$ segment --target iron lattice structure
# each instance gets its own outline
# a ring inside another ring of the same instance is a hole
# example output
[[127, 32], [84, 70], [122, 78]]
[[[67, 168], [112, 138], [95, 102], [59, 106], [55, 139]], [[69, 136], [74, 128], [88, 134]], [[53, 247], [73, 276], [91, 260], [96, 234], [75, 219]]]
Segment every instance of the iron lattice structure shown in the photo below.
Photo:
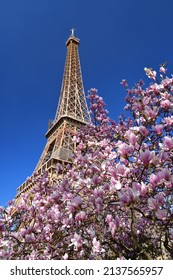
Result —
[[[35, 170], [38, 174], [42, 174], [43, 171], [48, 171], [51, 177], [55, 172], [55, 167], [57, 163], [65, 164], [71, 161], [71, 157], [76, 148], [73, 141], [73, 137], [81, 126], [86, 124], [90, 122], [89, 113], [85, 96], [82, 77], [78, 49], [79, 43], [79, 39], [74, 36], [74, 31], [72, 28], [72, 33], [66, 43], [67, 51], [64, 73], [61, 90], [60, 97], [54, 121], [49, 121], [48, 130], [46, 134], [47, 142], [45, 147], [39, 160]], [[32, 176], [29, 182], [27, 181], [18, 188], [18, 192], [16, 197], [18, 198], [22, 192], [26, 192], [31, 188]]]

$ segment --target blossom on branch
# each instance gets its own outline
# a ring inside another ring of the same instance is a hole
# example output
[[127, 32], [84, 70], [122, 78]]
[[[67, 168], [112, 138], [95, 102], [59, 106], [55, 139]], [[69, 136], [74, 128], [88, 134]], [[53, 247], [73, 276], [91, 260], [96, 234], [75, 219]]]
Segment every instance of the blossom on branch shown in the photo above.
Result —
[[[128, 117], [121, 115], [118, 123], [111, 120], [108, 115], [104, 101], [98, 94], [96, 88], [89, 91], [90, 110], [92, 122], [82, 127], [72, 140], [76, 143], [77, 149], [73, 156], [73, 163], [63, 167], [59, 163], [56, 170], [57, 174], [52, 181], [47, 171], [41, 177], [37, 175], [29, 179], [33, 187], [27, 192], [22, 194], [18, 201], [13, 200], [7, 208], [0, 207], [0, 259], [60, 259], [64, 260], [85, 259], [169, 259], [173, 258], [173, 113], [173, 78], [163, 77], [157, 82], [157, 72], [146, 67], [145, 72], [150, 79], [155, 80], [148, 87], [144, 88], [144, 84], [141, 80], [130, 90], [126, 80], [121, 81], [127, 92], [125, 109], [129, 112]], [[162, 66], [160, 70], [164, 75], [167, 69]]]

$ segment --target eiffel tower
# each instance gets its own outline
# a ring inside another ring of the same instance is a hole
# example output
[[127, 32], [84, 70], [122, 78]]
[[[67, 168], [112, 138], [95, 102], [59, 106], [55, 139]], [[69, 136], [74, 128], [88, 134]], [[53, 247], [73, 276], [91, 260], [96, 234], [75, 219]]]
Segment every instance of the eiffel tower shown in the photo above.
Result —
[[[57, 164], [60, 163], [64, 165], [72, 162], [72, 154], [76, 148], [75, 144], [73, 141], [73, 137], [77, 131], [81, 126], [85, 125], [90, 122], [90, 118], [84, 91], [80, 62], [78, 50], [79, 43], [79, 39], [74, 36], [74, 28], [71, 29], [72, 32], [66, 43], [67, 50], [66, 59], [63, 78], [59, 101], [54, 120], [53, 121], [49, 121], [48, 130], [46, 134], [47, 142], [41, 156], [35, 169], [36, 173], [41, 175], [44, 171], [48, 171], [51, 177], [54, 174]], [[27, 180], [17, 189], [17, 193], [16, 198], [20, 197], [21, 193], [26, 192], [32, 187], [32, 174], [31, 180]]]

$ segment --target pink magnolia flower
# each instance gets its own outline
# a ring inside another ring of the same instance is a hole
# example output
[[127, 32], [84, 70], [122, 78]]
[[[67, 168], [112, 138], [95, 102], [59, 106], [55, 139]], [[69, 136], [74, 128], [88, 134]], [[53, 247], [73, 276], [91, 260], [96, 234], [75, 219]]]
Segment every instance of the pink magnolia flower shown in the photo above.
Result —
[[98, 189], [94, 189], [93, 193], [96, 198], [98, 197], [102, 197], [103, 195], [103, 190], [100, 188], [96, 188]]
[[64, 261], [65, 260], [68, 260], [68, 254], [66, 252], [63, 256]]
[[141, 195], [144, 196], [146, 195], [148, 187], [147, 186], [143, 181], [141, 184]]
[[85, 221], [87, 217], [85, 212], [84, 211], [80, 211], [80, 212], [76, 214], [75, 219], [76, 220], [80, 222], [81, 222]]
[[148, 136], [149, 132], [147, 128], [145, 126], [141, 126], [139, 127], [139, 131], [144, 137]]
[[121, 83], [126, 89], [128, 86], [127, 82], [124, 78], [121, 82]]
[[[161, 161], [159, 162], [163, 163], [168, 160], [168, 153], [165, 151], [162, 150], [158, 153], [157, 158]], [[159, 146], [162, 148], [162, 145]]]
[[153, 119], [155, 119], [158, 113], [158, 108], [154, 107], [155, 108], [151, 108], [150, 106], [145, 106], [144, 114], [146, 118]]
[[157, 209], [156, 214], [157, 218], [162, 220], [166, 220], [167, 218], [167, 210], [165, 209]]
[[82, 247], [83, 243], [81, 235], [78, 235], [76, 232], [74, 235], [74, 239], [73, 237], [71, 240], [72, 243], [68, 246], [70, 246], [74, 245], [76, 251], [77, 249], [77, 251], [80, 250]]
[[120, 219], [117, 217], [114, 219], [110, 217], [107, 217], [107, 220], [106, 220], [109, 226], [109, 229], [111, 232], [113, 238], [115, 235], [115, 233], [117, 229], [120, 225]]
[[115, 184], [115, 186], [116, 190], [120, 190], [122, 188], [122, 184], [121, 184], [120, 180], [117, 180]]
[[148, 199], [148, 205], [149, 209], [156, 210], [158, 209], [159, 205], [158, 201], [155, 199], [151, 197], [149, 198]]
[[100, 213], [103, 207], [103, 199], [101, 197], [97, 197], [95, 200], [95, 204], [97, 208], [98, 213]]
[[125, 157], [128, 156], [133, 153], [134, 149], [135, 148], [131, 145], [129, 145], [125, 143], [118, 143], [118, 149], [120, 154]]
[[129, 187], [125, 190], [121, 190], [118, 192], [118, 196], [120, 200], [121, 203], [123, 204], [127, 204], [127, 205], [134, 202], [138, 200], [141, 193], [140, 189], [138, 187], [134, 186], [132, 187], [134, 188]]
[[121, 204], [129, 204], [131, 202], [130, 198], [126, 192], [124, 192], [120, 191], [119, 193], [118, 191], [118, 196]]
[[124, 175], [125, 171], [125, 169], [123, 165], [119, 163], [118, 163], [116, 167], [117, 168], [117, 172], [122, 175]]
[[118, 146], [119, 151], [122, 156], [127, 156], [129, 151], [129, 146], [125, 143], [119, 143]]
[[157, 194], [153, 197], [148, 198], [148, 204], [149, 208], [155, 210], [159, 209], [159, 207], [163, 206], [164, 202], [165, 202], [164, 197], [162, 193], [159, 193]]
[[115, 192], [118, 190], [120, 190], [122, 187], [121, 183], [118, 179], [117, 181], [114, 177], [111, 177], [111, 180], [110, 191]]
[[145, 151], [141, 151], [140, 153], [140, 157], [142, 161], [145, 166], [149, 165], [149, 164], [151, 160], [152, 159], [153, 159], [155, 155], [154, 151], [150, 152], [152, 151], [146, 150]]
[[171, 102], [168, 100], [163, 100], [160, 102], [160, 106], [164, 109], [167, 110], [171, 108]]
[[173, 125], [173, 116], [169, 117], [166, 117], [163, 119], [166, 125], [169, 126]]
[[135, 146], [137, 141], [137, 137], [136, 137], [135, 133], [130, 131], [130, 132], [127, 133], [127, 136], [129, 140], [129, 143], [134, 146]]
[[167, 87], [172, 85], [172, 82], [173, 80], [167, 77], [165, 77], [167, 78], [162, 81], [164, 87], [167, 88]]
[[32, 234], [26, 234], [25, 237], [25, 241], [28, 242], [34, 242], [35, 241], [35, 237], [34, 233], [30, 233]]
[[112, 214], [107, 214], [106, 218], [106, 222], [109, 224], [113, 219]]
[[161, 72], [165, 74], [166, 72], [166, 70], [162, 65], [159, 70]]
[[164, 180], [169, 181], [170, 179], [170, 170], [169, 172], [168, 168], [165, 168], [163, 169], [157, 173], [157, 176], [159, 180], [160, 181]]
[[173, 138], [169, 137], [170, 136], [165, 136], [163, 141], [165, 145], [168, 149], [172, 149], [173, 147]]
[[63, 223], [62, 228], [63, 229], [70, 228], [70, 219], [66, 218], [65, 217], [62, 221], [62, 225]]
[[157, 75], [156, 71], [154, 71], [150, 68], [145, 67], [144, 70], [145, 71], [147, 76], [152, 79], [155, 80], [156, 80], [156, 75]]
[[[92, 180], [92, 181], [94, 185], [98, 185], [100, 182], [100, 177], [96, 174], [94, 174]], [[100, 171], [100, 170], [99, 169], [99, 171]]]
[[162, 124], [158, 124], [158, 125], [153, 126], [154, 131], [159, 135], [161, 135], [163, 130], [163, 125]]
[[154, 188], [155, 187], [156, 187], [159, 181], [159, 179], [157, 175], [155, 174], [151, 174], [149, 180], [150, 178], [150, 182]]
[[76, 196], [70, 201], [69, 205], [69, 209], [72, 213], [73, 212], [82, 204], [82, 198], [78, 195]]
[[113, 178], [116, 179], [117, 179], [117, 170], [116, 169], [111, 167], [112, 168], [109, 168], [110, 173]]
[[165, 200], [163, 193], [159, 193], [157, 194], [156, 194], [154, 198], [155, 198], [155, 199], [159, 205], [160, 206], [162, 206], [164, 204]]
[[117, 227], [114, 221], [111, 221], [109, 224], [109, 228], [111, 232], [113, 238], [115, 235], [115, 234]]
[[[160, 89], [159, 85], [156, 83], [152, 84], [149, 86], [149, 92], [152, 92], [157, 93]], [[163, 86], [162, 85], [162, 87], [163, 87]]]
[[100, 241], [97, 241], [96, 237], [94, 237], [92, 242], [93, 246], [93, 252], [95, 253], [99, 253], [104, 252], [104, 248], [103, 250], [100, 243]]

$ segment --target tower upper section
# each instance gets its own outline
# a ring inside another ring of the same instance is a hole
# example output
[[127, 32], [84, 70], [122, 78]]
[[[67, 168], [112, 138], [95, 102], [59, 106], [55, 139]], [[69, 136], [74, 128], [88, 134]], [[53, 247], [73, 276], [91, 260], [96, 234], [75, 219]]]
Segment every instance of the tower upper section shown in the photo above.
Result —
[[80, 122], [87, 123], [89, 122], [89, 114], [87, 106], [86, 98], [85, 97], [83, 83], [79, 56], [78, 49], [79, 43], [79, 39], [74, 36], [74, 29], [72, 29], [72, 33], [66, 42], [67, 52], [63, 78], [59, 102], [56, 113], [54, 122], [58, 121], [61, 117], [69, 117], [74, 119]]

